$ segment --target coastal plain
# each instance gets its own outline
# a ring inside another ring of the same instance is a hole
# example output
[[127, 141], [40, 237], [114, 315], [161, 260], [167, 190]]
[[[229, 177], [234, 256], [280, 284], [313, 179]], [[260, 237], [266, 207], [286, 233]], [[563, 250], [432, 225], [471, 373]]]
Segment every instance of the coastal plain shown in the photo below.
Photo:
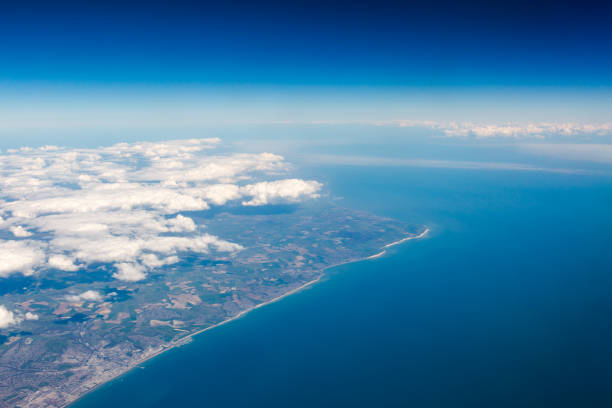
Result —
[[[178, 263], [160, 268], [144, 282], [116, 282], [105, 264], [93, 265], [87, 274], [71, 274], [60, 271], [51, 271], [43, 275], [21, 277], [16, 285], [2, 288], [2, 302], [16, 305], [40, 316], [36, 322], [25, 322], [0, 339], [0, 374], [6, 381], [0, 389], [2, 406], [55, 407], [65, 406], [91, 390], [167, 350], [190, 341], [193, 335], [242, 316], [251, 310], [307, 287], [323, 277], [325, 268], [367, 258], [392, 242], [425, 234], [426, 229], [359, 211], [351, 210], [327, 203], [305, 205], [276, 205], [256, 209], [232, 208], [216, 213], [212, 211], [185, 213], [208, 232], [227, 237], [243, 247], [235, 253], [182, 254]], [[67, 287], [76, 292], [94, 291], [103, 294], [102, 299], [67, 299], [64, 295]]]

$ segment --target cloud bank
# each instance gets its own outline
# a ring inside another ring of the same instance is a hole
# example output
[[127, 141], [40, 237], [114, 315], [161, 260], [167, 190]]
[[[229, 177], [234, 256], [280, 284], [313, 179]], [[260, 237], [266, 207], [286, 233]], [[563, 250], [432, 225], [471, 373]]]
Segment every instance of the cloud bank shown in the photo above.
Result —
[[26, 275], [52, 269], [75, 272], [95, 263], [110, 264], [115, 279], [134, 282], [145, 279], [151, 269], [177, 263], [184, 252], [208, 253], [215, 252], [230, 253], [242, 249], [240, 245], [203, 232], [205, 228], [181, 212], [204, 211], [214, 206], [233, 205], [255, 206], [278, 203], [293, 203], [319, 196], [321, 184], [315, 181], [281, 177], [289, 170], [282, 156], [269, 153], [216, 155], [211, 153], [219, 143], [220, 139], [194, 139], [155, 143], [123, 143], [95, 149], [69, 149], [50, 146], [10, 150], [0, 156], [0, 235], [11, 239], [0, 239], [0, 278], [17, 272]]
[[585, 123], [552, 123], [548, 122], [521, 124], [514, 123], [496, 124], [488, 124], [469, 122], [448, 122], [401, 120], [396, 120], [388, 122], [377, 122], [376, 125], [393, 125], [401, 127], [424, 127], [441, 131], [445, 136], [452, 137], [483, 139], [495, 138], [516, 139], [547, 139], [555, 137], [596, 136], [607, 136], [612, 135], [612, 123], [599, 123], [595, 124]]

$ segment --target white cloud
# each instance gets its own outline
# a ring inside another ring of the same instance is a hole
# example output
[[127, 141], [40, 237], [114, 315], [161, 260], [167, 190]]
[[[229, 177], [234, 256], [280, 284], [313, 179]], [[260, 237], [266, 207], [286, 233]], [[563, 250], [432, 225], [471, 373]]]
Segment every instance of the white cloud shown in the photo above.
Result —
[[147, 253], [149, 254], [143, 254], [140, 258], [141, 263], [145, 266], [149, 268], [157, 268], [162, 266], [174, 264], [180, 261], [177, 256], [170, 256], [163, 259], [160, 259], [154, 254]]
[[374, 125], [389, 125], [403, 127], [424, 127], [439, 130], [446, 136], [454, 137], [484, 139], [489, 138], [534, 139], [545, 139], [557, 137], [582, 136], [603, 136], [612, 134], [612, 123], [600, 123], [596, 124], [584, 123], [553, 123], [547, 122], [522, 124], [516, 123], [489, 124], [469, 122], [446, 122], [403, 120], [395, 120], [388, 122], [375, 122]]
[[194, 220], [181, 212], [208, 210], [210, 206], [233, 205], [264, 205], [270, 203], [294, 202], [317, 197], [321, 186], [318, 182], [295, 179], [276, 179], [289, 169], [282, 156], [270, 153], [213, 155], [209, 153], [220, 141], [216, 139], [193, 139], [154, 143], [125, 143], [94, 149], [68, 149], [56, 147], [14, 149], [0, 155], [0, 211], [2, 218], [0, 229], [10, 230], [14, 235], [29, 240], [0, 242], [0, 276], [16, 273], [28, 274], [50, 268], [68, 271], [86, 270], [88, 264], [101, 262], [116, 265], [117, 272], [112, 275], [119, 279], [133, 281], [144, 279], [148, 270], [178, 262], [182, 251], [208, 254], [212, 251], [229, 252], [240, 250], [242, 246], [202, 232]]
[[133, 282], [142, 280], [146, 278], [146, 273], [145, 275], [144, 269], [141, 265], [128, 263], [120, 263], [115, 265], [117, 269], [117, 272], [113, 274], [113, 277], [119, 280]]
[[72, 303], [78, 303], [84, 301], [97, 302], [103, 299], [102, 295], [97, 291], [92, 290], [88, 290], [78, 295], [67, 295], [65, 299]]
[[61, 254], [56, 254], [58, 255], [53, 255], [49, 257], [48, 264], [50, 267], [66, 271], [75, 271], [79, 269], [79, 266], [75, 265], [73, 259]]
[[13, 234], [16, 237], [28, 237], [32, 235], [32, 233], [28, 231], [21, 226], [11, 226], [9, 229]]
[[184, 216], [179, 214], [174, 218], [167, 220], [168, 227], [168, 231], [173, 232], [192, 232], [196, 230], [196, 225], [193, 219]]
[[304, 198], [319, 198], [318, 192], [321, 188], [321, 184], [315, 181], [306, 181], [298, 179], [289, 179], [270, 182], [262, 182], [245, 186], [242, 189], [244, 195], [253, 197], [251, 199], [243, 202], [244, 205], [251, 206], [263, 205], [271, 203], [282, 202], [296, 202]]
[[25, 319], [28, 320], [38, 320], [39, 318], [40, 317], [36, 314], [31, 312], [26, 312], [25, 315]]
[[5, 277], [13, 273], [21, 273], [28, 276], [34, 272], [34, 268], [44, 263], [45, 259], [45, 254], [42, 248], [44, 244], [31, 241], [0, 241], [0, 277]]
[[240, 199], [241, 195], [239, 186], [231, 184], [213, 184], [215, 185], [206, 186], [201, 193], [205, 199], [215, 205], [223, 205], [230, 201]]
[[17, 320], [13, 312], [8, 310], [4, 305], [0, 305], [0, 329], [9, 327], [10, 325], [14, 325], [19, 323], [18, 318]]
[[62, 191], [62, 195], [58, 197], [43, 198], [35, 200], [22, 200], [5, 204], [5, 210], [11, 212], [14, 216], [24, 218], [33, 218], [43, 214], [60, 213], [84, 213], [119, 210], [129, 211], [135, 209], [149, 208], [167, 213], [208, 209], [208, 205], [204, 200], [176, 191], [156, 187], [130, 183], [107, 183], [93, 186], [86, 191], [81, 190]]

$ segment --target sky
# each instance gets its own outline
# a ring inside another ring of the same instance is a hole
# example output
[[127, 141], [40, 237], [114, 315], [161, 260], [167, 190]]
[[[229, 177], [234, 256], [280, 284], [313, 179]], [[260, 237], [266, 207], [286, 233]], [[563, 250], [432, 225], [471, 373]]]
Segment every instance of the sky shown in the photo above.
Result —
[[298, 1], [288, 2], [113, 2], [3, 2], [1, 27], [3, 63], [0, 73], [8, 81], [108, 82], [131, 83], [173, 83], [362, 86], [480, 86], [484, 85], [511, 86], [610, 86], [612, 62], [611, 28], [608, 19], [610, 7], [587, 2], [455, 1], [406, 2], [372, 1]]
[[612, 27], [608, 20], [612, 7], [595, 2], [458, 1], [398, 2], [384, 1], [331, 1], [117, 2], [63, 2], [9, 1], [0, 3], [0, 144], [6, 148], [17, 137], [38, 135], [37, 143], [72, 132], [91, 134], [97, 131], [129, 132], [166, 129], [185, 134], [194, 129], [238, 124], [315, 123], [361, 123], [378, 124], [402, 120], [448, 122], [508, 123], [554, 122], [607, 123], [612, 115]]

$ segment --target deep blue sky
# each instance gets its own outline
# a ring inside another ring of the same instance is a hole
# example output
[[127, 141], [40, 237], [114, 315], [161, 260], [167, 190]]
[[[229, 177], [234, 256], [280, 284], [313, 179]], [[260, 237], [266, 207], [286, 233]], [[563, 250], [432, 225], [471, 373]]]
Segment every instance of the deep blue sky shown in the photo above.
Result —
[[0, 2], [0, 143], [33, 143], [22, 137], [36, 134], [34, 143], [66, 143], [65, 135], [106, 134], [112, 130], [121, 139], [133, 136], [138, 129], [147, 137], [153, 130], [171, 138], [212, 133], [206, 127], [258, 123], [376, 122], [400, 119], [492, 123], [519, 122], [608, 122], [612, 116], [612, 5], [586, 1], [419, 1], [232, 1], [191, 3], [182, 1], [132, 1], [76, 2], [19, 0]]
[[402, 2], [369, 1], [202, 2], [198, 3], [178, 2], [51, 2], [3, 1], [0, 5], [0, 81], [7, 83], [110, 83], [170, 84], [182, 83], [213, 84], [373, 86], [567, 86], [612, 87], [612, 40], [611, 7], [592, 2], [446, 1]]

